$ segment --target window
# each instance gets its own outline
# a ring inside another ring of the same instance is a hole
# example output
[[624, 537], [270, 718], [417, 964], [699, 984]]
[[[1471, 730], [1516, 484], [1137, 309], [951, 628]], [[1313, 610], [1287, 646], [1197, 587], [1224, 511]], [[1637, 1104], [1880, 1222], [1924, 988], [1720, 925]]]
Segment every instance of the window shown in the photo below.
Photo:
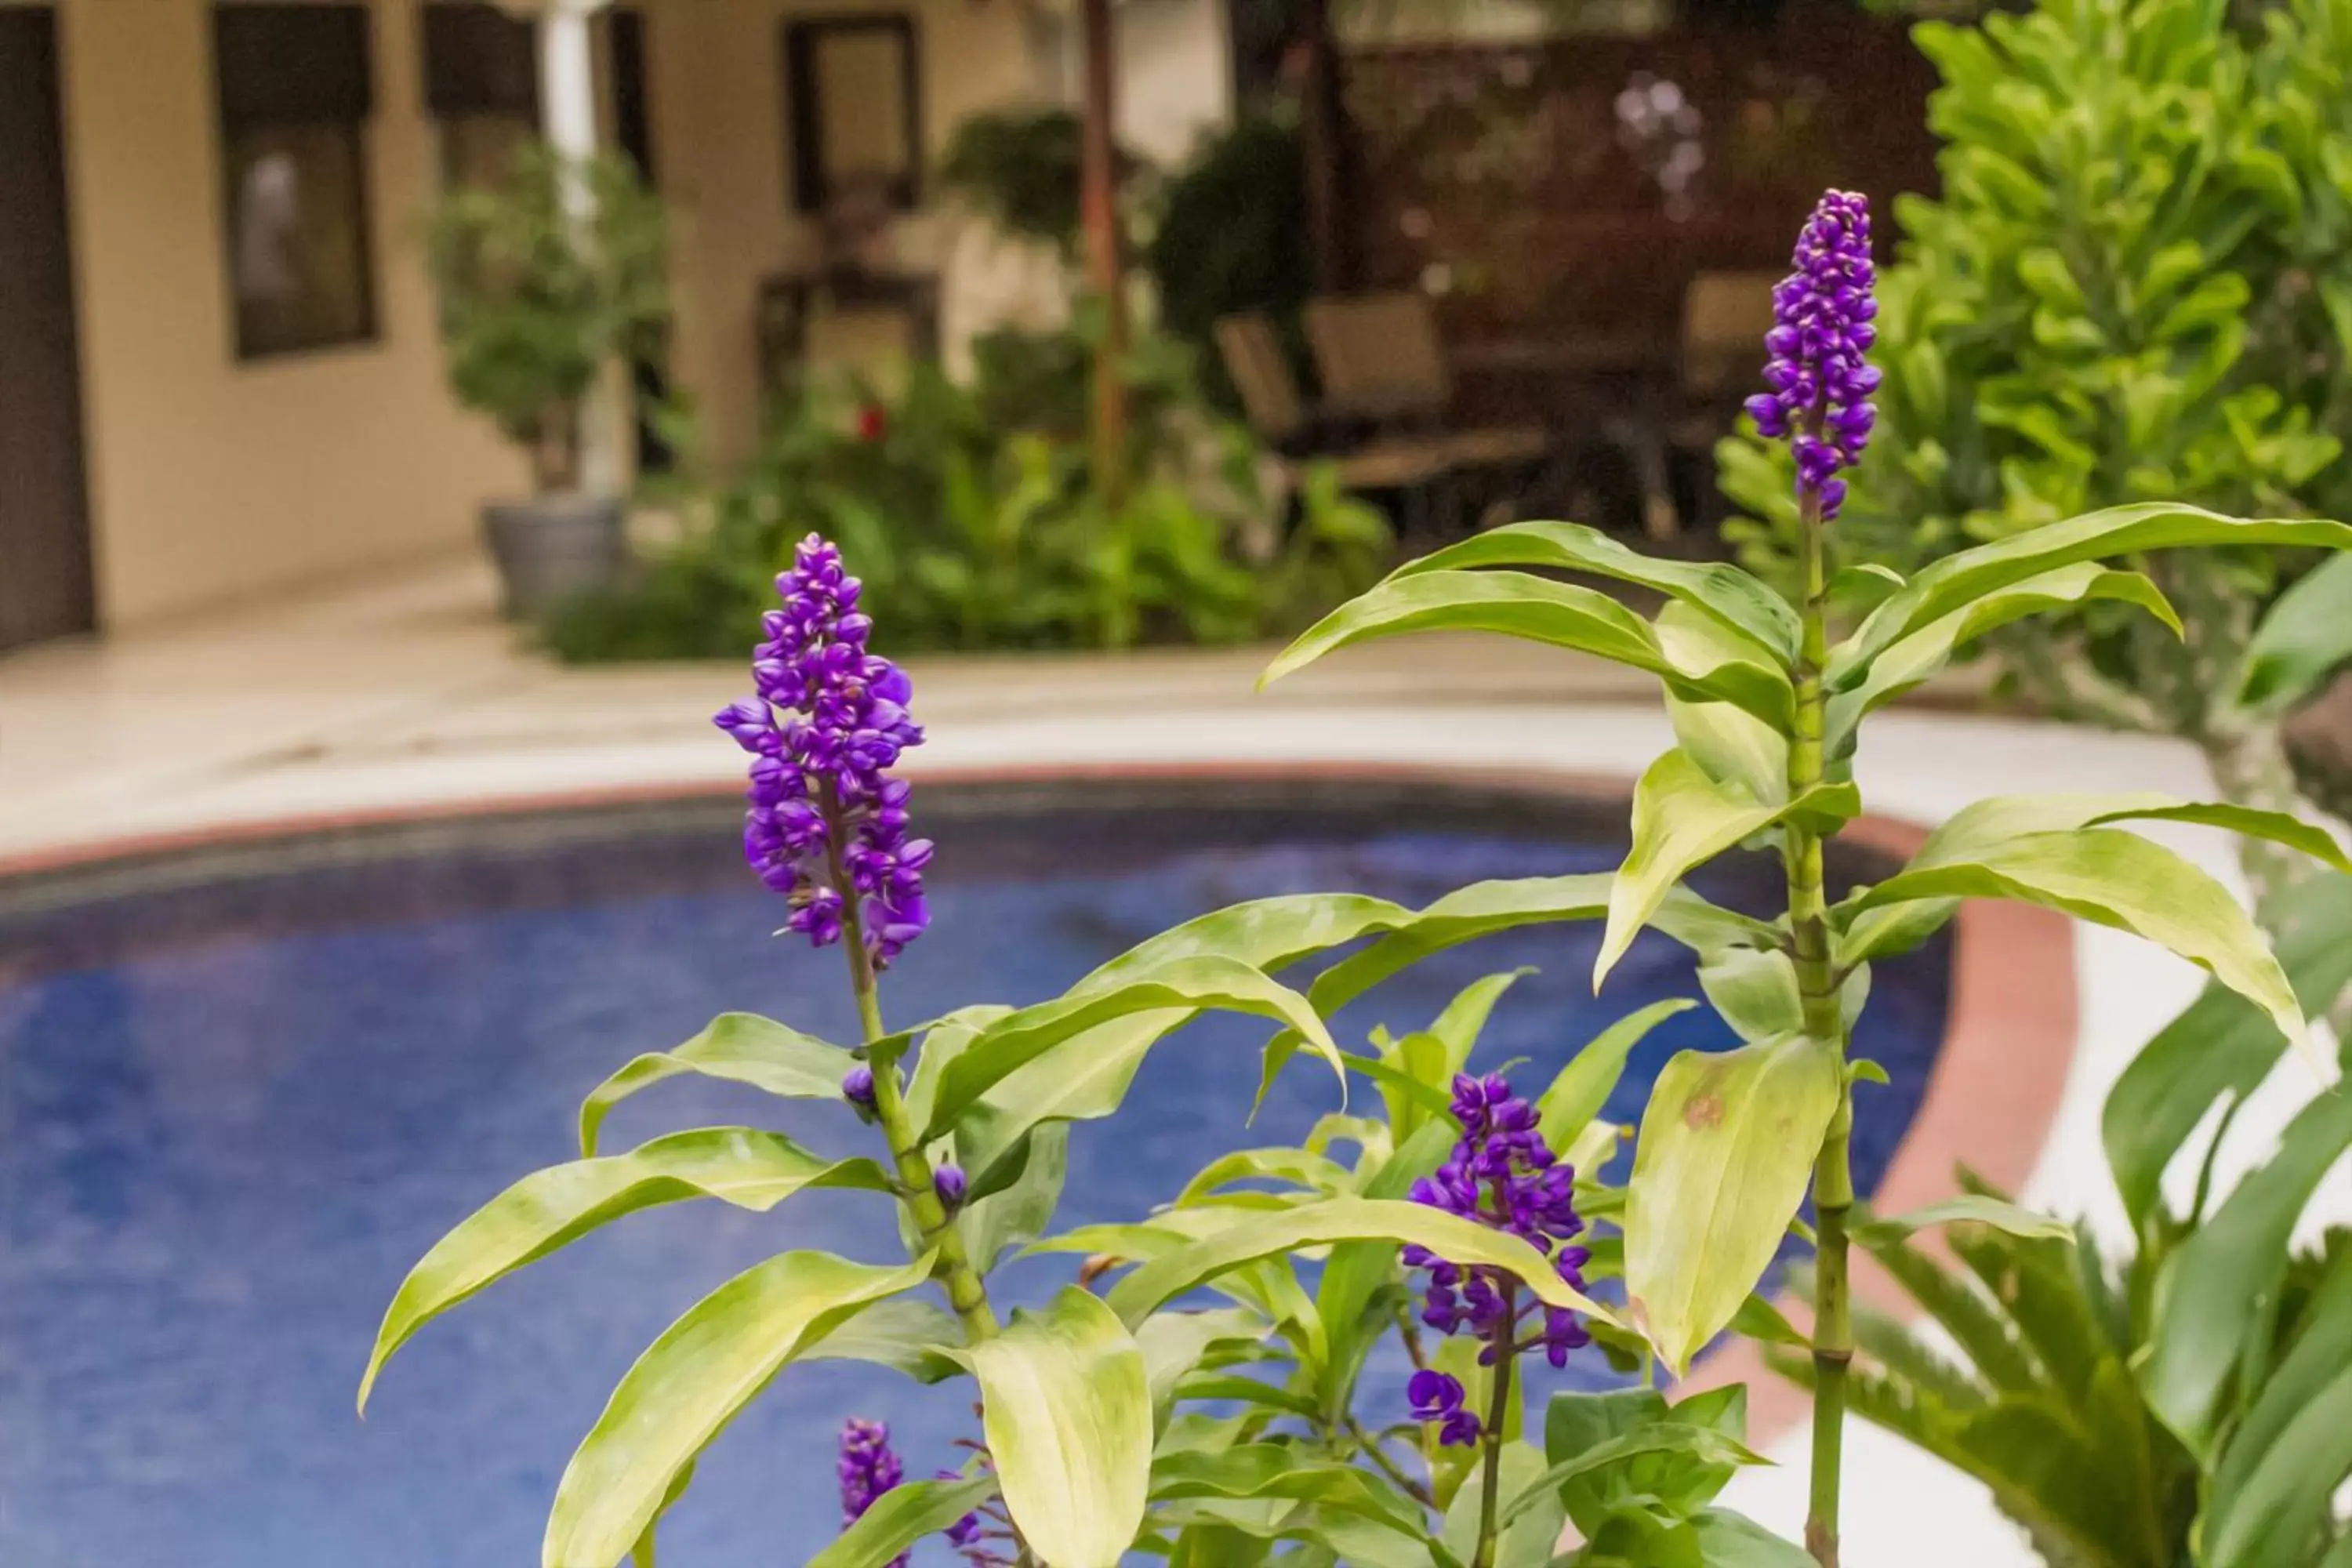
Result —
[[376, 331], [365, 127], [373, 107], [367, 8], [351, 4], [224, 4], [213, 11], [224, 163], [226, 251], [238, 357], [249, 359], [373, 340]]
[[535, 26], [527, 19], [511, 16], [484, 0], [432, 0], [422, 11], [425, 98], [438, 132], [442, 181], [446, 188], [498, 184], [506, 176], [517, 151], [539, 135], [540, 113]]
[[914, 205], [922, 154], [919, 68], [914, 20], [904, 14], [793, 21], [785, 27], [786, 98], [790, 107], [794, 205], [803, 214], [823, 214], [847, 201], [904, 210]]

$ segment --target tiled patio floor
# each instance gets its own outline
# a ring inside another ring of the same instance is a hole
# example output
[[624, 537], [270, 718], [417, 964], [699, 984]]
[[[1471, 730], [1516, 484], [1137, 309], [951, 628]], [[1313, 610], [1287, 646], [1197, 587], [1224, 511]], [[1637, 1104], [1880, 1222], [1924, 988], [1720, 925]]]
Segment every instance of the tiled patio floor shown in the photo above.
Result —
[[[52, 647], [0, 659], [0, 870], [131, 838], [186, 836], [238, 825], [613, 788], [721, 783], [737, 775], [737, 753], [705, 717], [738, 693], [743, 676], [730, 666], [562, 670], [524, 651], [490, 618], [487, 574], [462, 563], [352, 591], [84, 646]], [[915, 770], [1076, 764], [1355, 763], [1541, 770], [1629, 781], [1671, 738], [1645, 684], [1609, 666], [1497, 641], [1420, 638], [1362, 649], [1254, 696], [1262, 650], [910, 661], [928, 743]], [[2210, 788], [2195, 753], [2169, 742], [1915, 710], [1880, 721], [1859, 761], [1860, 780], [1875, 812], [1928, 826], [1981, 795], [2034, 790], [2162, 789], [2196, 796]], [[2129, 937], [2088, 927], [2076, 931], [2081, 1040], [2027, 1197], [2059, 1211], [2113, 1215], [2095, 1125], [2101, 1098], [2132, 1049], [2196, 992], [2196, 972]], [[1990, 1568], [2032, 1561], [1979, 1487], [1866, 1430], [1850, 1438], [1848, 1560], [1918, 1568]], [[1802, 1436], [1780, 1444], [1781, 1468], [1741, 1478], [1733, 1500], [1792, 1535], [1802, 1514]], [[2284, 1080], [2241, 1118], [2231, 1142], [2237, 1163], [2260, 1152], [2310, 1086]], [[2156, 834], [2235, 884], [2230, 847], [2214, 832], [2185, 827]], [[2337, 1172], [2337, 1213], [2352, 1213], [2352, 1180]]]

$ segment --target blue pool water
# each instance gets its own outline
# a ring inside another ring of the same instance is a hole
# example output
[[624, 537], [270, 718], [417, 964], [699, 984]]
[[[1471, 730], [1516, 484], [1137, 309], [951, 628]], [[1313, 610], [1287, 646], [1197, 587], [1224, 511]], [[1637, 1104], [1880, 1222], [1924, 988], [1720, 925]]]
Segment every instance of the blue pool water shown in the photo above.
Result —
[[[722, 1279], [787, 1246], [889, 1258], [895, 1231], [879, 1200], [798, 1199], [762, 1217], [709, 1205], [667, 1208], [607, 1227], [429, 1326], [389, 1366], [364, 1424], [352, 1415], [354, 1384], [380, 1313], [405, 1269], [444, 1229], [529, 1168], [569, 1156], [578, 1099], [629, 1055], [677, 1043], [719, 1009], [759, 1009], [839, 1039], [854, 1031], [837, 955], [770, 938], [781, 910], [732, 861], [726, 808], [697, 802], [628, 812], [373, 835], [0, 889], [0, 1562], [24, 1568], [467, 1568], [533, 1563], [553, 1483], [616, 1378], [663, 1325]], [[1349, 888], [1414, 904], [1480, 878], [1608, 868], [1622, 853], [1608, 813], [1498, 797], [1318, 787], [1317, 801], [1254, 785], [1136, 793], [1101, 785], [1058, 803], [1026, 790], [926, 792], [927, 825], [941, 841], [931, 931], [887, 977], [887, 1007], [904, 1021], [973, 1000], [1034, 1001], [1159, 928], [1234, 900]], [[732, 1568], [799, 1563], [835, 1526], [830, 1435], [846, 1413], [890, 1420], [915, 1474], [948, 1463], [971, 1418], [959, 1399], [863, 1366], [817, 1365], [790, 1371], [715, 1446], [664, 1536], [665, 1562]], [[1255, 1130], [1244, 1130], [1264, 1026], [1212, 1019], [1160, 1047], [1118, 1121], [1078, 1128], [1061, 1225], [1138, 1217], [1218, 1149], [1293, 1138], [1334, 1101], [1328, 1075], [1294, 1070]], [[1656, 998], [1697, 993], [1685, 951], [1645, 934], [1597, 1000], [1588, 987], [1596, 929], [1562, 925], [1490, 937], [1406, 973], [1341, 1016], [1341, 1037], [1423, 1025], [1462, 984], [1496, 969], [1536, 964], [1499, 1007], [1478, 1059], [1525, 1058], [1534, 1084], [1606, 1023]], [[1875, 1182], [1918, 1100], [1944, 1022], [1949, 950], [1940, 942], [1883, 967], [1859, 1047], [1889, 1068], [1855, 1157], [1864, 1187]], [[845, 1152], [863, 1135], [843, 1118], [719, 1086], [671, 1083], [623, 1106], [605, 1134], [611, 1148], [676, 1127], [748, 1120]], [[1675, 1048], [1727, 1045], [1728, 1031], [1703, 1008], [1668, 1022], [1637, 1056], [1612, 1112], [1633, 1120], [1657, 1066]], [[1769, 902], [1771, 868], [1751, 862], [1717, 868], [1701, 889], [1738, 907]], [[1070, 1263], [1039, 1258], [1002, 1277], [1013, 1301], [1050, 1294]], [[1401, 1400], [1402, 1369], [1377, 1369], [1366, 1398]]]

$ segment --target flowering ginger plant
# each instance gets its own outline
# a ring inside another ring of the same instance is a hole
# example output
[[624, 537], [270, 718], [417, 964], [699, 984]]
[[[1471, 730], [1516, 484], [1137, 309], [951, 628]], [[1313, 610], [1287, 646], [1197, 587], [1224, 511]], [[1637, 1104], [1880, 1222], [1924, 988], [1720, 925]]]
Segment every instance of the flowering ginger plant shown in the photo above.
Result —
[[[787, 905], [786, 930], [843, 954], [862, 1037], [836, 1043], [744, 1014], [620, 1068], [582, 1107], [580, 1158], [524, 1176], [436, 1243], [394, 1294], [362, 1384], [431, 1318], [591, 1229], [652, 1205], [705, 1198], [759, 1212], [841, 1188], [887, 1194], [901, 1211], [905, 1258], [882, 1264], [786, 1251], [718, 1287], [656, 1339], [625, 1376], [559, 1481], [545, 1539], [545, 1568], [651, 1568], [661, 1515], [684, 1501], [697, 1457], [750, 1398], [855, 1322], [854, 1353], [976, 1398], [981, 1429], [964, 1471], [910, 1482], [878, 1427], [846, 1428], [841, 1470], [845, 1528], [812, 1568], [885, 1568], [935, 1534], [979, 1563], [1111, 1568], [1139, 1550], [1187, 1564], [1338, 1563], [1374, 1568], [1836, 1564], [1841, 1437], [1853, 1342], [1848, 1255], [1955, 1219], [2043, 1235], [2052, 1223], [1986, 1197], [1882, 1219], [1860, 1215], [1847, 1160], [1856, 1088], [1875, 1071], [1846, 1052], [1874, 960], [1924, 941], [1969, 896], [2024, 900], [2142, 935], [2205, 967], [2294, 1039], [2303, 1019], [2279, 966], [2231, 895], [2182, 858], [2119, 826], [2138, 818], [2212, 823], [2351, 866], [2327, 837], [2288, 816], [2151, 795], [1991, 798], [1954, 815], [1895, 876], [1830, 903], [1822, 846], [1863, 810], [1852, 769], [1862, 721], [1991, 627], [2039, 611], [2106, 598], [2178, 624], [2147, 576], [2101, 561], [2203, 542], [2352, 548], [2352, 529], [2320, 520], [2242, 521], [2181, 506], [2132, 506], [2074, 519], [1943, 559], [1913, 577], [1865, 572], [1875, 606], [1832, 646], [1823, 542], [1873, 427], [1874, 274], [1863, 198], [1831, 192], [1806, 225], [1777, 302], [1758, 425], [1792, 443], [1804, 528], [1804, 590], [1794, 603], [1737, 568], [1649, 559], [1585, 527], [1535, 522], [1494, 529], [1408, 564], [1305, 633], [1266, 672], [1270, 679], [1357, 642], [1430, 629], [1482, 630], [1585, 650], [1658, 677], [1676, 740], [1635, 785], [1630, 852], [1617, 872], [1475, 883], [1419, 910], [1350, 893], [1261, 899], [1197, 918], [1140, 943], [1040, 1005], [972, 1006], [911, 1026], [885, 1022], [882, 979], [929, 921], [909, 789], [891, 771], [920, 737], [905, 674], [866, 648], [872, 621], [836, 551], [814, 537], [801, 547], [752, 658], [753, 696], [717, 718], [750, 755], [746, 858]], [[1007, 1236], [992, 1197], [1050, 1212], [1069, 1123], [1114, 1116], [1142, 1057], [1207, 1009], [1269, 1020], [1265, 1081], [1305, 1054], [1378, 1088], [1383, 1115], [1334, 1113], [1302, 1147], [1220, 1155], [1156, 1215], [1045, 1239], [1030, 1250], [1090, 1260], [1044, 1309], [1000, 1316], [989, 1283]], [[1584, 1047], [1535, 1099], [1469, 1068], [1479, 1025], [1511, 979], [1482, 981], [1421, 1035], [1342, 1050], [1325, 1019], [1429, 953], [1510, 926], [1601, 919], [1597, 984], [1645, 925], [1696, 951], [1706, 996], [1744, 1043], [1673, 1058], [1651, 1094], [1624, 1190], [1594, 1179], [1619, 1131], [1596, 1120], [1634, 1040], [1676, 1003], [1633, 1016]], [[1727, 1329], [1806, 1347], [1816, 1389], [1811, 1519], [1803, 1551], [1711, 1504], [1732, 1468], [1747, 1462], [1740, 1393], [1556, 1396], [1531, 1444], [1517, 1363], [1591, 1352], [1676, 1375]], [[677, 1074], [702, 1074], [839, 1108], [869, 1131], [872, 1154], [827, 1161], [779, 1134], [743, 1127], [689, 1130], [603, 1155], [597, 1134], [614, 1103]], [[1743, 842], [1776, 847], [1786, 868], [1786, 911], [1764, 920], [1713, 906], [1681, 883], [1695, 868]], [[1815, 1243], [1816, 1314], [1801, 1337], [1755, 1292], [1791, 1230]], [[1413, 1366], [1396, 1408], [1358, 1410], [1364, 1368], [1393, 1343]], [[1654, 618], [1542, 571], [1617, 578], [1664, 597]], [[1299, 990], [1275, 976], [1345, 947]]]

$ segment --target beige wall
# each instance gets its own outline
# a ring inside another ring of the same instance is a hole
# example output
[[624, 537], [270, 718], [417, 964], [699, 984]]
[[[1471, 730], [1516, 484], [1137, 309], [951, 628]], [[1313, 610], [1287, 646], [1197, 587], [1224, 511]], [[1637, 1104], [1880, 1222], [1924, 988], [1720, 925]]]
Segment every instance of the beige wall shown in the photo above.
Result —
[[523, 468], [484, 426], [457, 409], [443, 388], [431, 294], [415, 237], [417, 216], [431, 193], [431, 131], [422, 110], [414, 0], [374, 0], [375, 111], [368, 135], [379, 335], [375, 342], [240, 364], [236, 357], [221, 232], [223, 205], [206, 0], [64, 0], [60, 9], [94, 527], [101, 616], [115, 627], [462, 544], [472, 536], [477, 501], [522, 486]]
[[[757, 438], [756, 294], [762, 277], [808, 261], [810, 238], [791, 204], [781, 36], [783, 21], [797, 14], [837, 14], [862, 9], [913, 11], [919, 21], [927, 150], [935, 156], [959, 116], [1028, 98], [1035, 89], [1023, 7], [1007, 0], [918, 0], [912, 5], [866, 4], [862, 0], [653, 0], [647, 5], [650, 95], [659, 184], [673, 217], [677, 306], [670, 369], [679, 386], [697, 399], [714, 457], [726, 461], [747, 454]], [[916, 224], [908, 237], [917, 248], [937, 240]]]

